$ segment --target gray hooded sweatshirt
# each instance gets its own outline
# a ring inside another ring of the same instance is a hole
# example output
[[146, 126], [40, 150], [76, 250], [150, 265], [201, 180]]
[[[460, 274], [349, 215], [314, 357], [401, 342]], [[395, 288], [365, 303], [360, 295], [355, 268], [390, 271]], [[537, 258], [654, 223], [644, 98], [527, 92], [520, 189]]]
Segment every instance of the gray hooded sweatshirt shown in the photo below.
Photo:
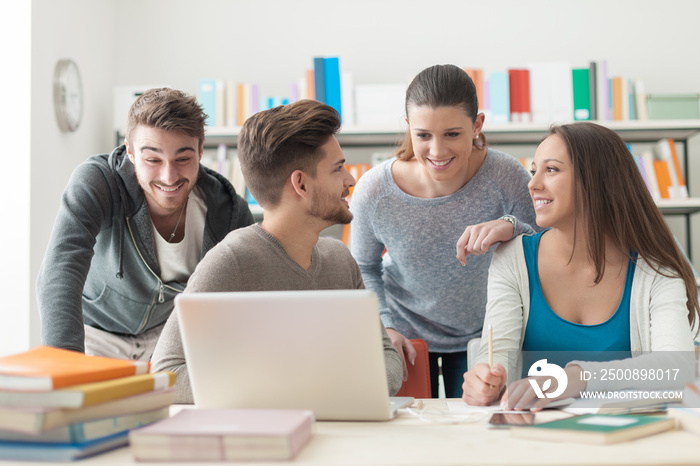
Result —
[[[84, 324], [117, 334], [138, 335], [164, 323], [172, 311], [174, 297], [185, 288], [186, 283], [162, 281], [155, 251], [152, 224], [144, 193], [137, 180], [133, 164], [128, 158], [124, 144], [111, 153], [93, 156], [75, 169], [63, 194], [59, 210], [37, 281], [37, 293], [44, 344], [84, 352]], [[207, 211], [202, 244], [202, 257], [232, 230], [252, 224], [254, 220], [248, 206], [225, 177], [200, 165], [197, 185], [205, 196]]]

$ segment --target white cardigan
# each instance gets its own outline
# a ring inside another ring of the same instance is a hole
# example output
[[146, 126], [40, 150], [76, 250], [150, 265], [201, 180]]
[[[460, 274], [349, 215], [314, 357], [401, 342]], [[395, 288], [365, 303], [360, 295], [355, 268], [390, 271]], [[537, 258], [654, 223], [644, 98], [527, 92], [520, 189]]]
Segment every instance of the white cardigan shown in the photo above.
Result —
[[[687, 298], [685, 285], [682, 279], [666, 277], [654, 271], [645, 260], [640, 258], [637, 262], [630, 297], [630, 341], [633, 358], [619, 361], [614, 368], [680, 369], [678, 379], [663, 388], [680, 388], [695, 378], [694, 342], [688, 319]], [[480, 350], [475, 363], [488, 362], [486, 329], [492, 325], [494, 362], [502, 364], [507, 370], [510, 382], [520, 378], [521, 371], [516, 356], [522, 346], [528, 319], [530, 303], [528, 274], [521, 235], [499, 246], [494, 254], [489, 271], [488, 298]], [[624, 384], [590, 380], [586, 390], [596, 390], [634, 388], [660, 388], [657, 380], [650, 384], [630, 381]], [[611, 362], [588, 362], [574, 361], [585, 370], [600, 373], [601, 368], [611, 368]], [[652, 352], [673, 351], [664, 355], [646, 354]]]

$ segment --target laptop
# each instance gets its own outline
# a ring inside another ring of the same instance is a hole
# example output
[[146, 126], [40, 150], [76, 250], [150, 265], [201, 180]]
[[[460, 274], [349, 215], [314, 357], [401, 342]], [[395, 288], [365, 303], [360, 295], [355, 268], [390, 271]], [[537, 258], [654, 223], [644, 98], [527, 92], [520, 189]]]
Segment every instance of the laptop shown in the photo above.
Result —
[[202, 408], [311, 409], [317, 420], [352, 421], [380, 421], [392, 419], [398, 408], [410, 405], [414, 398], [399, 397], [389, 400], [377, 299], [375, 294], [367, 290], [308, 290], [302, 291], [229, 292], [180, 294], [175, 301], [195, 405]]

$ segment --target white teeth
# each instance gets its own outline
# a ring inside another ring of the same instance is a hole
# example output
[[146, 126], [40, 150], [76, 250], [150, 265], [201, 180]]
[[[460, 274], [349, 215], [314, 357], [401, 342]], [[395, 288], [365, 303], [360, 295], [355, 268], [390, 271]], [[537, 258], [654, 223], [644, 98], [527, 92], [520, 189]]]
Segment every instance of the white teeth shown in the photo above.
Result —
[[552, 202], [551, 200], [537, 200], [536, 199], [535, 204], [538, 205], [548, 204]]
[[440, 161], [432, 160], [431, 158], [431, 163], [437, 166], [444, 166], [448, 164], [451, 160], [452, 159], [449, 159], [444, 161]]
[[166, 192], [173, 192], [177, 190], [181, 186], [179, 186], [172, 188], [167, 188], [160, 186], [159, 185], [159, 189], [160, 189]]

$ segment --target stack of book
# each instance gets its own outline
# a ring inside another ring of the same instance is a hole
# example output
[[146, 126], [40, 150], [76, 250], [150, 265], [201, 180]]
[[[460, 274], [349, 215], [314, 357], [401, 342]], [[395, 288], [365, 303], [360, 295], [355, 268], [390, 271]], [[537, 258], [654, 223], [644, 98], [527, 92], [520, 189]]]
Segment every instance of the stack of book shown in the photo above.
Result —
[[0, 459], [64, 461], [86, 457], [128, 444], [128, 430], [161, 420], [169, 416], [169, 407], [174, 399], [175, 374], [169, 372], [149, 373], [149, 362], [123, 360], [94, 356], [87, 356], [82, 353], [45, 346], [40, 346], [28, 351], [0, 358]]

